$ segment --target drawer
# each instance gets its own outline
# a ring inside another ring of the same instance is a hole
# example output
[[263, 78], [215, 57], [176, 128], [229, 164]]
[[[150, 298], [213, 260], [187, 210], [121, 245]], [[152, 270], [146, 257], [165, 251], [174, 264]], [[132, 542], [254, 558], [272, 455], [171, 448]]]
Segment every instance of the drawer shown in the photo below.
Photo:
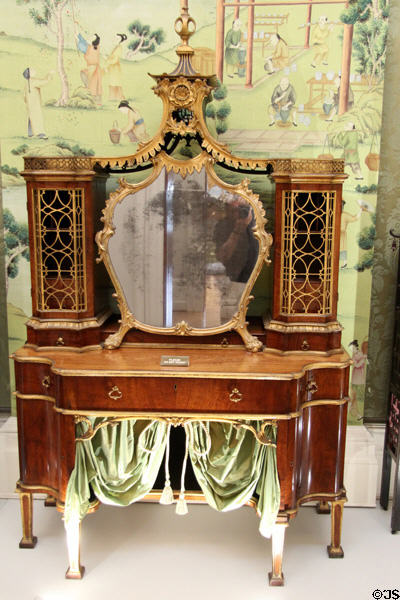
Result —
[[299, 380], [259, 380], [156, 377], [84, 377], [76, 376], [70, 377], [60, 376], [57, 398], [57, 405], [62, 408], [76, 410], [132, 411], [149, 412], [181, 412], [254, 414], [259, 413], [282, 414], [296, 410], [299, 399]]
[[49, 364], [37, 362], [35, 363], [24, 363], [16, 361], [15, 362], [16, 389], [20, 394], [54, 396], [54, 375], [51, 374]]
[[349, 367], [344, 368], [333, 368], [315, 369], [308, 372], [307, 379], [307, 400], [330, 399], [340, 399], [345, 397], [348, 393]]

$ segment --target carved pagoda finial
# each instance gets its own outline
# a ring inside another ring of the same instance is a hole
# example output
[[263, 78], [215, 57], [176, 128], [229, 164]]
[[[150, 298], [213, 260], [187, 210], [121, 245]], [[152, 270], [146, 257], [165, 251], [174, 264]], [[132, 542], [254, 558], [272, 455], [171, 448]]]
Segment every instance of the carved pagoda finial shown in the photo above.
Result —
[[190, 38], [196, 31], [196, 24], [193, 18], [189, 15], [188, 0], [181, 0], [181, 13], [175, 22], [175, 30], [181, 39], [181, 43], [176, 52], [179, 58], [179, 64], [170, 75], [195, 75], [196, 72], [192, 65], [191, 61], [194, 51], [191, 47], [188, 42]]

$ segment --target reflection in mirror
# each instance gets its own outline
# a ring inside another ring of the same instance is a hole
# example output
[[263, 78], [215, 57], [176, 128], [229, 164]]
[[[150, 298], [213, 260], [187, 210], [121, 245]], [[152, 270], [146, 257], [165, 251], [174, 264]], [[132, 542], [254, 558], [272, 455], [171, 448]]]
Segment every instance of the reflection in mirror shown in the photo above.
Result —
[[208, 179], [205, 169], [183, 177], [164, 168], [155, 180], [146, 188], [127, 195], [115, 206], [113, 220], [115, 232], [109, 241], [108, 250], [110, 260], [129, 309], [138, 321], [154, 327], [170, 327], [184, 320], [193, 328], [212, 328], [229, 322], [238, 310], [240, 299], [257, 261], [259, 244], [253, 233], [255, 221], [252, 207], [243, 197], [216, 185]]

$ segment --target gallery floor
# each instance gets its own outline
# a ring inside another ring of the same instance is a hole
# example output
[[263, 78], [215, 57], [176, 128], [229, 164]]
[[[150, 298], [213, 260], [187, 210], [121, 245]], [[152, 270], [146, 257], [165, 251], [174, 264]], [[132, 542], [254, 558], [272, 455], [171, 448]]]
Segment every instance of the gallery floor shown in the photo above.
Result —
[[258, 534], [258, 519], [252, 509], [244, 508], [238, 511], [220, 514], [205, 506], [190, 506], [188, 516], [176, 516], [172, 507], [148, 504], [136, 504], [124, 509], [104, 506], [94, 515], [87, 516], [83, 523], [82, 562], [86, 568], [85, 577], [80, 581], [65, 580], [66, 551], [62, 519], [54, 508], [45, 508], [42, 501], [34, 502], [34, 530], [39, 539], [35, 550], [20, 550], [17, 545], [20, 538], [19, 501], [0, 499], [0, 600], [116, 600], [121, 598], [136, 600], [222, 600], [306, 599], [310, 600], [392, 598], [400, 596], [384, 594], [380, 596], [375, 590], [400, 590], [400, 533], [392, 536], [389, 525], [390, 514], [379, 509], [347, 508], [344, 515], [343, 534], [344, 559], [329, 560], [325, 549], [329, 539], [330, 516], [316, 514], [312, 507], [303, 507], [287, 531], [284, 564], [286, 583], [284, 588], [269, 588], [267, 582], [271, 553], [270, 542]]

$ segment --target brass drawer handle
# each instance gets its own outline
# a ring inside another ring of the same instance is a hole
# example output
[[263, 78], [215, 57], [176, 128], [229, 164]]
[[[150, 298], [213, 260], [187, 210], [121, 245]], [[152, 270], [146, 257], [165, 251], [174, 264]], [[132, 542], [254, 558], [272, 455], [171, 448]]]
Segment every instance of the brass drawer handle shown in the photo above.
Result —
[[113, 400], [118, 400], [123, 397], [121, 396], [123, 395], [121, 391], [119, 390], [118, 386], [113, 386], [111, 390], [109, 391], [108, 396]]
[[303, 340], [301, 347], [302, 350], [305, 351], [309, 350], [310, 349], [310, 345], [308, 341], [307, 340]]
[[56, 346], [64, 346], [65, 344], [65, 343], [62, 337], [60, 335], [56, 341]]
[[50, 378], [49, 376], [45, 376], [42, 381], [42, 384], [45, 388], [49, 388], [50, 386]]
[[236, 403], [242, 400], [242, 393], [236, 388], [234, 388], [229, 395], [229, 397], [231, 401]]
[[314, 394], [318, 389], [317, 382], [316, 384], [315, 380], [312, 380], [307, 383], [306, 388], [307, 392]]

